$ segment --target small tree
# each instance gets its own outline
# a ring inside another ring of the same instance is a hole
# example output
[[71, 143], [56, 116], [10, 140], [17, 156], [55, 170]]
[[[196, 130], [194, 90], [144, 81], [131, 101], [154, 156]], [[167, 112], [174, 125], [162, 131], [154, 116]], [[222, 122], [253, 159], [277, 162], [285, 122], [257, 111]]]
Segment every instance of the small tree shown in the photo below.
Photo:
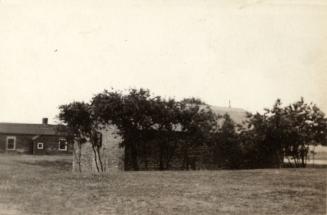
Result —
[[214, 153], [214, 160], [217, 165], [222, 167], [230, 169], [236, 169], [241, 168], [242, 158], [241, 148], [238, 134], [236, 131], [236, 126], [235, 124], [228, 114], [224, 114], [222, 118], [223, 122], [217, 133], [215, 134], [213, 151]]
[[164, 99], [158, 96], [151, 100], [151, 112], [150, 114], [155, 126], [154, 127], [154, 131], [155, 135], [153, 137], [153, 142], [158, 144], [154, 144], [158, 146], [158, 156], [159, 168], [160, 170], [169, 169], [170, 165], [170, 162], [174, 156], [175, 152], [177, 148], [178, 139], [179, 137], [177, 129], [178, 125], [178, 118], [177, 118], [179, 111], [178, 107], [178, 103], [173, 99], [167, 99], [169, 100]]
[[258, 166], [262, 165], [262, 167], [281, 167], [283, 164], [285, 156], [287, 158], [291, 157], [294, 163], [293, 164], [289, 158], [290, 165], [296, 167], [305, 167], [306, 165], [309, 149], [309, 145], [316, 144], [325, 144], [327, 135], [327, 121], [324, 115], [316, 105], [305, 103], [302, 97], [301, 100], [283, 108], [279, 98], [275, 103], [272, 109], [265, 109], [264, 114], [248, 114], [247, 127], [241, 128], [241, 140], [246, 148], [249, 162], [258, 162]]
[[99, 125], [92, 115], [92, 110], [91, 106], [87, 103], [81, 102], [73, 102], [66, 105], [61, 105], [59, 108], [60, 112], [59, 115], [59, 119], [65, 123], [70, 133], [69, 138], [70, 136], [70, 141], [76, 141], [79, 149], [77, 154], [75, 154], [79, 168], [80, 173], [82, 171], [81, 166], [81, 151], [82, 145], [88, 141], [91, 143], [94, 154], [94, 159], [96, 167], [98, 172], [103, 171], [103, 166], [100, 153], [100, 149], [102, 146], [101, 138], [101, 134], [97, 130], [99, 127]]
[[119, 133], [123, 139], [121, 146], [125, 146], [125, 168], [131, 164], [134, 170], [139, 170], [138, 158], [138, 154], [147, 139], [147, 131], [151, 130], [154, 123], [150, 115], [151, 105], [151, 99], [149, 90], [143, 89], [130, 89], [127, 95], [123, 95], [121, 92], [115, 91], [105, 91], [95, 96], [92, 100], [92, 105], [95, 116], [95, 118], [105, 125], [106, 124], [113, 124], [117, 126], [119, 130]]
[[178, 121], [181, 127], [181, 131], [182, 135], [179, 144], [182, 150], [183, 154], [183, 169], [196, 168], [196, 158], [190, 156], [189, 152], [192, 150], [193, 151], [200, 146], [209, 145], [212, 138], [213, 133], [217, 130], [217, 115], [212, 111], [210, 107], [199, 99], [192, 98], [188, 98], [181, 101], [179, 105]]
[[324, 144], [326, 143], [327, 129], [327, 120], [324, 114], [317, 106], [313, 104], [309, 104], [305, 103], [303, 98], [300, 100], [284, 108], [286, 119], [287, 117], [288, 128], [285, 132], [287, 133], [287, 139], [285, 142], [284, 151], [286, 156], [291, 156], [293, 161], [293, 165], [297, 167], [305, 167], [308, 159], [309, 147], [311, 145]]

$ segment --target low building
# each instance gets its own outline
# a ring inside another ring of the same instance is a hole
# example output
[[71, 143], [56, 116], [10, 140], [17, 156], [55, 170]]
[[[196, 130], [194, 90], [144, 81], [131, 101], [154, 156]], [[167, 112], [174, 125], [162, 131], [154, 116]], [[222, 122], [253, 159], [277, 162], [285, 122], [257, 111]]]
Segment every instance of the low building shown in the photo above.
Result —
[[42, 124], [11, 123], [0, 123], [0, 152], [11, 153], [33, 154], [37, 155], [48, 154], [72, 154], [73, 150], [73, 146], [69, 145], [66, 138], [68, 133], [65, 131], [65, 127], [57, 125], [48, 124], [48, 119], [43, 117]]

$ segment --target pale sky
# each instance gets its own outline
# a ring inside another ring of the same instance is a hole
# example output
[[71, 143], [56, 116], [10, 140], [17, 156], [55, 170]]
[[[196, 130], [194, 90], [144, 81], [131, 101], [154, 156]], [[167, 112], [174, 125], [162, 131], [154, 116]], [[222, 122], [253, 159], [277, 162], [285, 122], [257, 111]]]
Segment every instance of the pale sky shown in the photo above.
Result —
[[212, 105], [227, 106], [230, 99], [233, 107], [243, 108], [249, 111], [259, 111], [266, 107], [271, 107], [275, 100], [280, 97], [285, 104], [296, 101], [302, 96], [309, 102], [314, 102], [327, 114], [327, 2], [322, 0], [279, 0], [263, 1], [227, 0], [223, 1], [211, 0], [128, 0], [122, 1], [98, 0], [0, 0], [0, 122], [19, 122], [40, 123], [42, 117], [47, 117], [53, 123], [58, 112], [58, 106], [72, 101], [89, 101], [93, 95], [111, 87], [122, 90], [131, 87], [149, 88], [154, 94], [178, 99], [193, 96], [198, 97]]

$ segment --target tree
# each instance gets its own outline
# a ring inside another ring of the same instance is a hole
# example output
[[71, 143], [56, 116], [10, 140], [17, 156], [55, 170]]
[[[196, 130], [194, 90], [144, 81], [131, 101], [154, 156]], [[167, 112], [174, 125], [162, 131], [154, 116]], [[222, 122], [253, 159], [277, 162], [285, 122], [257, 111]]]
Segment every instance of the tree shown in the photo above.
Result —
[[179, 102], [179, 106], [178, 121], [181, 127], [181, 132], [182, 134], [180, 142], [180, 146], [183, 153], [183, 169], [196, 168], [196, 157], [190, 155], [190, 151], [193, 151], [200, 146], [211, 144], [210, 143], [213, 134], [217, 129], [217, 117], [215, 113], [211, 110], [210, 106], [206, 104], [199, 99], [192, 98], [188, 98]]
[[66, 105], [61, 105], [59, 108], [60, 112], [59, 115], [59, 119], [65, 123], [70, 133], [69, 138], [70, 142], [76, 141], [79, 149], [76, 156], [80, 173], [81, 171], [81, 148], [83, 144], [89, 141], [91, 143], [94, 154], [94, 159], [96, 166], [98, 172], [103, 171], [103, 166], [100, 153], [100, 149], [102, 146], [101, 138], [101, 134], [97, 130], [99, 127], [99, 125], [93, 116], [91, 107], [88, 103], [80, 102], [73, 102]]
[[[283, 108], [279, 98], [271, 109], [266, 109], [263, 114], [257, 113], [253, 115], [249, 114], [247, 122], [247, 127], [241, 128], [241, 140], [246, 150], [248, 163], [253, 163], [258, 162], [257, 166], [266, 167], [281, 167], [283, 164], [285, 156], [289, 159], [290, 165], [296, 167], [305, 167], [309, 150], [309, 145], [316, 144], [326, 144], [327, 122], [325, 116], [316, 105], [305, 103], [303, 98], [300, 100]], [[292, 158], [293, 162], [288, 158]]]
[[95, 118], [103, 124], [115, 124], [118, 128], [123, 140], [121, 146], [125, 147], [125, 168], [131, 166], [133, 170], [139, 170], [139, 161], [145, 162], [145, 168], [147, 168], [147, 159], [150, 154], [149, 149], [158, 147], [158, 155], [159, 169], [163, 170], [169, 168], [169, 164], [175, 153], [176, 149], [180, 146], [184, 152], [184, 168], [188, 169], [191, 164], [189, 153], [189, 149], [198, 145], [203, 144], [207, 141], [211, 131], [217, 123], [216, 123], [214, 114], [209, 107], [200, 100], [192, 98], [177, 102], [173, 99], [163, 99], [159, 96], [155, 97], [151, 96], [150, 90], [142, 89], [130, 89], [127, 94], [123, 94], [117, 91], [105, 91], [95, 96], [92, 100], [92, 108]]
[[154, 124], [150, 115], [151, 105], [150, 99], [151, 99], [149, 90], [140, 88], [142, 89], [130, 89], [127, 95], [123, 95], [121, 92], [115, 91], [105, 91], [93, 97], [92, 102], [93, 111], [96, 119], [97, 119], [103, 124], [113, 124], [117, 126], [119, 130], [119, 134], [124, 138], [121, 146], [125, 147], [125, 168], [131, 164], [134, 170], [139, 170], [138, 157], [138, 153], [147, 140], [147, 131], [151, 130]]
[[[285, 155], [292, 157], [294, 167], [305, 167], [307, 162], [310, 145], [326, 144], [327, 120], [324, 114], [317, 106], [313, 104], [309, 104], [305, 103], [303, 97], [300, 100], [284, 108], [284, 112], [287, 117], [288, 128], [285, 132], [287, 133], [287, 140], [284, 149]], [[292, 161], [288, 163], [292, 165]]]
[[223, 122], [221, 127], [220, 127], [215, 135], [213, 148], [214, 162], [219, 166], [230, 169], [237, 169], [241, 168], [242, 158], [242, 153], [238, 134], [236, 130], [236, 126], [235, 124], [228, 114], [224, 114], [222, 117]]
[[170, 167], [170, 162], [174, 156], [175, 152], [177, 148], [178, 138], [179, 138], [177, 129], [178, 125], [178, 118], [177, 118], [179, 111], [178, 107], [178, 103], [173, 99], [167, 99], [169, 100], [164, 99], [158, 96], [151, 100], [152, 104], [151, 105], [151, 116], [154, 123], [154, 131], [155, 135], [153, 137], [153, 143], [157, 143], [158, 147], [158, 161], [160, 170], [169, 169]]

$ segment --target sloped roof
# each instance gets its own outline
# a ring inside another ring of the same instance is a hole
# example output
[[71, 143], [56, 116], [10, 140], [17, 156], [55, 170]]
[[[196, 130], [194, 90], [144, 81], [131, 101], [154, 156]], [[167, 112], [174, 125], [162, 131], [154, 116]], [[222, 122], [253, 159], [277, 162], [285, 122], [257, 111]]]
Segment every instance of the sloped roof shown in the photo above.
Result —
[[216, 114], [223, 115], [227, 113], [235, 123], [240, 124], [246, 119], [246, 113], [247, 111], [241, 108], [234, 108], [226, 107], [214, 106], [210, 106], [213, 112], [214, 111]]
[[58, 125], [42, 124], [36, 124], [16, 123], [0, 123], [0, 133], [13, 134], [24, 134], [43, 135], [57, 135], [59, 130], [58, 129]]
[[[234, 122], [236, 124], [242, 124], [246, 119], [246, 113], [249, 112], [241, 108], [219, 107], [221, 106], [210, 106], [211, 110], [216, 114], [222, 116], [225, 114], [228, 114]], [[182, 130], [182, 126], [179, 124], [178, 124], [174, 126], [174, 130], [179, 132], [180, 131]], [[221, 118], [222, 119], [218, 119], [218, 124], [220, 127], [223, 123], [225, 121]], [[154, 128], [155, 128], [159, 127], [155, 125]]]

